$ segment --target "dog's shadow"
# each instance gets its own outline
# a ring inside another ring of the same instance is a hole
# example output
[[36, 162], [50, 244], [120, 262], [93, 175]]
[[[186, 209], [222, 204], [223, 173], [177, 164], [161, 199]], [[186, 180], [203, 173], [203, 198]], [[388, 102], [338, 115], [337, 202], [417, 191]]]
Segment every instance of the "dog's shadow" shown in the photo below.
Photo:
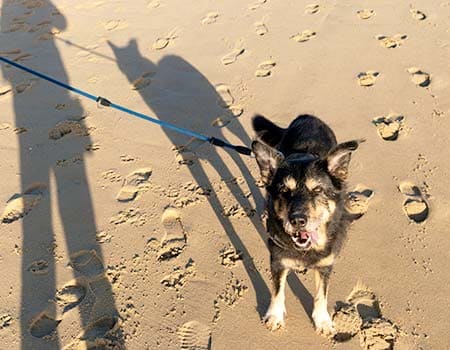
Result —
[[[146, 74], [151, 76], [151, 83], [144, 88], [138, 90], [142, 98], [151, 109], [159, 120], [174, 124], [187, 129], [191, 129], [204, 134], [226, 139], [225, 130], [242, 145], [250, 145], [251, 140], [238, 118], [232, 118], [231, 104], [218, 91], [198, 70], [181, 57], [173, 55], [164, 56], [157, 64], [141, 55], [136, 41], [132, 38], [126, 46], [120, 47], [108, 42], [114, 53], [119, 68], [131, 83]], [[244, 265], [256, 293], [257, 310], [262, 318], [270, 302], [270, 291], [260, 273], [254, 265], [249, 252], [228, 218], [223, 215], [223, 206], [219, 199], [216, 195], [209, 195], [208, 200], [216, 216], [235, 249], [242, 252]], [[264, 205], [264, 198], [248, 168], [239, 154], [230, 151], [229, 156], [244, 178], [255, 200], [257, 212], [261, 212]], [[236, 177], [214, 147], [203, 147], [202, 153], [222, 179], [231, 179]], [[289, 284], [300, 300], [309, 316], [312, 311], [312, 297], [296, 277], [292, 274], [289, 279]], [[205, 170], [199, 162], [195, 162], [189, 169], [194, 179], [198, 185], [212, 189], [211, 183]], [[224, 182], [237, 203], [243, 208], [251, 208], [252, 206], [242, 189], [231, 181]], [[163, 129], [170, 141], [176, 146], [185, 144], [190, 140], [186, 137], [170, 130]], [[257, 214], [249, 218], [261, 238], [266, 242], [266, 232]], [[222, 115], [231, 117], [231, 122], [222, 128], [217, 127], [213, 120]]]

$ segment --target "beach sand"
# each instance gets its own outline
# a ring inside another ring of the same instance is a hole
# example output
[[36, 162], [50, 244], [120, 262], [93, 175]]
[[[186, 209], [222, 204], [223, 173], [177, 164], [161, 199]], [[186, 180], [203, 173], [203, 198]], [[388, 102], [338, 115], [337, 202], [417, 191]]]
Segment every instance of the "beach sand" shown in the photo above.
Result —
[[2, 63], [0, 77], [0, 283], [0, 333], [2, 349], [333, 349], [447, 349], [450, 343], [448, 314], [450, 191], [449, 135], [450, 125], [450, 4], [449, 0], [408, 2], [364, 1], [184, 0], [87, 1], [1, 0], [0, 55], [139, 112], [235, 144], [249, 146], [252, 140], [251, 119], [257, 112], [284, 126], [301, 113], [315, 114], [332, 127], [339, 141], [366, 138], [352, 158], [349, 183], [349, 209], [360, 216], [350, 227], [348, 239], [332, 273], [328, 308], [342, 337], [332, 340], [316, 335], [311, 319], [314, 290], [313, 272], [288, 277], [286, 328], [272, 333], [261, 322], [270, 300], [270, 268], [263, 221], [264, 197], [255, 160], [205, 143], [108, 108]]

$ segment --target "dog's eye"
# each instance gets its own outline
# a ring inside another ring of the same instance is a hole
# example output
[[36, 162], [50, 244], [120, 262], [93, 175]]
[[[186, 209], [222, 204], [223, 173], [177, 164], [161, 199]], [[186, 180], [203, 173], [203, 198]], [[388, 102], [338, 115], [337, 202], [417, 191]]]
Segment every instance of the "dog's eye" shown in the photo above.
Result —
[[319, 185], [315, 187], [314, 187], [312, 191], [313, 193], [318, 194], [323, 192], [323, 187]]
[[289, 188], [287, 186], [281, 185], [283, 186], [280, 186], [279, 190], [281, 193], [285, 193], [289, 192]]

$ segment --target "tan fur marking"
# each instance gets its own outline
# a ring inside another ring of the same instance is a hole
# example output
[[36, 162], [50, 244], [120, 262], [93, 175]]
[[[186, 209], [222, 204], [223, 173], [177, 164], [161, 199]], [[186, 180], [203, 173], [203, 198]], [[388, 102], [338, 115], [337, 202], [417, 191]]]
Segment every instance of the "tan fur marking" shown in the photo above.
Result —
[[327, 200], [328, 208], [324, 207], [324, 206], [319, 204], [315, 209], [310, 206], [310, 212], [312, 217], [317, 218], [322, 218], [323, 224], [319, 227], [317, 232], [318, 234], [318, 241], [316, 246], [316, 250], [322, 250], [325, 248], [327, 241], [327, 225], [330, 219], [336, 208], [336, 203], [331, 200]]
[[335, 259], [335, 254], [330, 254], [330, 255], [318, 261], [316, 264], [317, 267], [324, 267], [329, 266], [333, 264]]
[[297, 187], [297, 182], [293, 177], [289, 176], [284, 179], [284, 184], [288, 189], [292, 191], [296, 189]]
[[312, 191], [315, 187], [319, 185], [319, 181], [318, 183], [315, 179], [311, 178], [307, 178], [305, 182], [305, 186], [309, 189], [308, 190]]
[[296, 260], [287, 258], [283, 258], [282, 260], [281, 258], [281, 264], [287, 269], [297, 270], [298, 269], [303, 269], [304, 267]]

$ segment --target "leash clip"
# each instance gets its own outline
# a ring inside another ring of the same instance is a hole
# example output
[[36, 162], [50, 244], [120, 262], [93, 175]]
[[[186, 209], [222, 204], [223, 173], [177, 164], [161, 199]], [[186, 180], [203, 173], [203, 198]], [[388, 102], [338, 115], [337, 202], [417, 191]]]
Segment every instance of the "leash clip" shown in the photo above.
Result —
[[112, 106], [111, 105], [111, 102], [107, 99], [103, 97], [99, 96], [98, 96], [96, 100], [98, 109], [99, 108], [103, 108], [103, 106], [108, 107]]

